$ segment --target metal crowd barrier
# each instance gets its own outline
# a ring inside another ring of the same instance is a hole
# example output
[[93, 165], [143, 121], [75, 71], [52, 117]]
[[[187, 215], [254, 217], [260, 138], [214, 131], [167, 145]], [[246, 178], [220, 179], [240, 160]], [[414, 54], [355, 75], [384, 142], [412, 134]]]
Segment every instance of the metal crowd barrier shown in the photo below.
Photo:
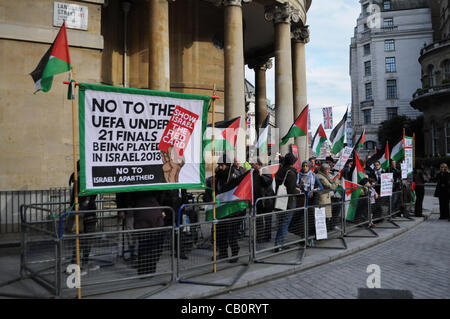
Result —
[[[249, 213], [251, 205], [248, 200], [236, 200], [226, 202], [216, 203], [212, 202], [208, 203], [199, 203], [185, 204], [180, 207], [178, 214], [176, 231], [177, 239], [177, 247], [176, 251], [177, 259], [177, 282], [184, 283], [217, 286], [232, 286], [242, 275], [246, 269], [238, 273], [231, 283], [223, 283], [188, 280], [195, 277], [213, 272], [215, 263], [218, 271], [230, 267], [229, 262], [235, 266], [248, 266], [251, 260], [251, 237], [249, 232], [250, 218]], [[206, 210], [215, 206], [233, 203], [238, 203], [241, 202], [247, 202], [249, 207], [242, 211], [245, 216], [229, 217], [207, 221], [200, 221], [193, 223], [182, 223], [182, 217], [190, 211], [198, 212], [202, 208]], [[214, 261], [214, 225], [216, 229], [216, 258]], [[193, 244], [193, 237], [203, 238], [202, 243]]]
[[[73, 274], [68, 271], [68, 266], [76, 264], [76, 243], [78, 239], [81, 268], [80, 284], [84, 296], [108, 292], [151, 286], [163, 286], [151, 293], [155, 293], [165, 288], [175, 280], [175, 265], [173, 253], [174, 248], [174, 227], [164, 227], [129, 230], [120, 230], [119, 222], [107, 231], [97, 231], [98, 223], [92, 227], [80, 220], [80, 227], [85, 227], [84, 232], [77, 235], [67, 231], [72, 227], [67, 227], [68, 216], [76, 214], [72, 212], [64, 214], [58, 219], [43, 221], [28, 221], [27, 215], [34, 206], [24, 205], [21, 212], [22, 241], [21, 260], [21, 278], [30, 277], [40, 284], [57, 297], [76, 297], [77, 289], [72, 288], [69, 282], [75, 278]], [[162, 206], [127, 209], [114, 209], [83, 211], [78, 212], [79, 216], [95, 213], [99, 215], [101, 221], [102, 215], [131, 210], [136, 214], [142, 211], [158, 209], [171, 212], [174, 219], [175, 213], [171, 207]], [[132, 237], [138, 242], [137, 255], [136, 259], [127, 261], [122, 258], [123, 246], [127, 245], [126, 237]]]
[[[306, 208], [306, 194], [296, 194], [294, 195], [270, 196], [257, 199], [253, 208], [252, 224], [253, 230], [253, 261], [257, 263], [292, 265], [300, 265], [305, 254], [306, 246], [307, 223]], [[274, 201], [278, 198], [294, 198], [301, 203], [296, 202], [296, 207], [281, 211], [282, 210], [273, 211]], [[284, 253], [298, 250], [300, 256], [295, 260], [287, 260], [280, 255]], [[279, 258], [274, 260], [275, 257]]]
[[[361, 186], [357, 188], [352, 187], [345, 189], [345, 192], [350, 191], [355, 191], [360, 190], [360, 196], [355, 199], [351, 199], [347, 201], [343, 200], [343, 212], [346, 213], [344, 217], [344, 227], [345, 237], [357, 237], [361, 238], [368, 237], [378, 237], [378, 234], [373, 230], [372, 225], [372, 220], [373, 214], [372, 205], [370, 201], [370, 191], [368, 187]], [[362, 229], [370, 231], [371, 235], [356, 235], [351, 233]]]
[[[343, 209], [344, 205], [342, 201], [338, 200], [334, 202], [332, 198], [332, 202], [330, 204], [326, 204], [308, 205], [307, 223], [308, 227], [308, 233], [307, 237], [308, 243], [308, 248], [331, 249], [347, 249], [347, 245], [344, 236], [344, 232], [345, 228], [343, 214], [344, 216]], [[326, 217], [327, 239], [316, 241], [315, 225], [315, 208], [325, 208], [325, 210], [330, 212], [332, 216], [330, 217]], [[321, 241], [326, 240], [331, 240], [333, 239], [337, 239], [341, 241], [343, 245], [339, 247], [333, 246], [325, 246], [320, 244]], [[317, 197], [317, 194], [313, 195]], [[314, 244], [314, 239], [316, 242]]]
[[[70, 188], [53, 188], [46, 190], [31, 190], [9, 191], [0, 191], [0, 234], [5, 233], [20, 233], [20, 209], [21, 205], [27, 205], [38, 202], [42, 203], [49, 202], [53, 203], [58, 202], [62, 205], [58, 207], [54, 207], [55, 210], [62, 211], [66, 208], [64, 203], [69, 201], [70, 197]], [[46, 213], [42, 212], [42, 217], [39, 213], [35, 215], [37, 216], [29, 217], [35, 220], [40, 220], [45, 217]]]

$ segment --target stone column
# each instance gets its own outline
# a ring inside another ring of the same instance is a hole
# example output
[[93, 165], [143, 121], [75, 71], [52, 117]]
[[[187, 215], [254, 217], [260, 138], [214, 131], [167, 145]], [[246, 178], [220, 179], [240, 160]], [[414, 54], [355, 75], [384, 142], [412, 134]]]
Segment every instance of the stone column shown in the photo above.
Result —
[[[298, 22], [300, 18], [297, 12], [288, 3], [284, 3], [266, 7], [265, 17], [267, 21], [274, 21], [275, 31], [275, 99], [276, 125], [279, 130], [279, 136], [280, 140], [287, 133], [294, 121], [293, 108], [292, 62], [291, 49], [291, 42], [290, 21]], [[280, 151], [284, 156], [288, 151], [288, 147], [294, 140], [280, 147]]]
[[255, 114], [256, 130], [258, 131], [264, 121], [267, 116], [267, 107], [266, 84], [266, 70], [272, 68], [272, 61], [269, 59], [258, 59], [249, 64], [249, 68], [253, 69], [255, 73]]
[[246, 145], [245, 132], [246, 127], [245, 124], [246, 119], [245, 102], [245, 91], [244, 86], [245, 82], [244, 65], [243, 30], [242, 2], [249, 2], [252, 0], [223, 0], [224, 10], [224, 50], [225, 78], [225, 103], [224, 115], [226, 120], [241, 116], [241, 131], [237, 140], [237, 155], [241, 163], [245, 158]]
[[[309, 33], [308, 26], [294, 26], [292, 33], [292, 47], [293, 69], [293, 87], [294, 109], [294, 119], [296, 119], [307, 105], [306, 69], [305, 50], [305, 46], [309, 41]], [[299, 155], [300, 161], [308, 160], [308, 146], [307, 142], [308, 136], [296, 137], [296, 144], [299, 149]]]
[[148, 0], [149, 24], [149, 63], [148, 88], [154, 90], [170, 91], [170, 64], [169, 41], [169, 15], [168, 0]]

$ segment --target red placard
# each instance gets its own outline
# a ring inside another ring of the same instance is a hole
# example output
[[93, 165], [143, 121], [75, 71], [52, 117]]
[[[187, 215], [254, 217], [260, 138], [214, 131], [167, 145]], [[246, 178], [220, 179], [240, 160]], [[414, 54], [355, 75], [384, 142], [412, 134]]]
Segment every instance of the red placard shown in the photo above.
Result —
[[170, 146], [173, 146], [178, 156], [182, 157], [185, 149], [188, 143], [195, 126], [195, 124], [199, 117], [198, 115], [181, 107], [182, 106], [177, 105], [167, 126], [163, 134], [160, 142], [158, 148], [160, 150], [167, 153]]

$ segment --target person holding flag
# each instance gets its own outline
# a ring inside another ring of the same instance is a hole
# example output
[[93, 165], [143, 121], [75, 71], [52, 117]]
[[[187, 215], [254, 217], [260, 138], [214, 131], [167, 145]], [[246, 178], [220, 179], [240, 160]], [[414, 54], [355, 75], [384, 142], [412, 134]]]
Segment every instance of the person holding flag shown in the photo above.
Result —
[[303, 110], [295, 121], [292, 125], [288, 132], [281, 140], [280, 146], [284, 145], [288, 142], [290, 138], [300, 137], [303, 136], [307, 136], [307, 124], [308, 112], [309, 106], [307, 105]]

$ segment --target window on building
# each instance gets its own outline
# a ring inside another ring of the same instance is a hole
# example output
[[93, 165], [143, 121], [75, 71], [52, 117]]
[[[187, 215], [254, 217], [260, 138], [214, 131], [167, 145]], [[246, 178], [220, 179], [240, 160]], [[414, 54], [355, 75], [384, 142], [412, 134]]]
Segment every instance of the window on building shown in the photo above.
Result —
[[389, 73], [396, 72], [396, 61], [395, 57], [386, 57], [385, 60], [386, 72]]
[[387, 108], [387, 120], [391, 120], [393, 118], [398, 115], [398, 108], [394, 107], [395, 108]]
[[429, 86], [431, 87], [435, 86], [434, 68], [434, 66], [433, 65], [429, 65], [427, 69], [428, 83]]
[[371, 110], [363, 110], [364, 122], [365, 125], [367, 125], [371, 124]]
[[365, 149], [368, 150], [374, 150], [376, 145], [376, 143], [372, 141], [367, 141], [365, 144]]
[[383, 23], [383, 27], [386, 28], [392, 28], [394, 25], [393, 18], [384, 18]]
[[364, 47], [364, 55], [367, 56], [365, 55], [370, 55], [371, 52], [370, 47], [370, 42], [369, 44], [365, 44]]
[[365, 16], [369, 15], [368, 8], [369, 4], [367, 3], [368, 4], [364, 4], [363, 7], [362, 12], [363, 10], [363, 15]]
[[385, 51], [395, 51], [395, 40], [391, 39], [387, 39], [389, 40], [385, 40]]
[[364, 64], [365, 76], [371, 76], [371, 61], [366, 61]]
[[450, 155], [450, 118], [448, 118], [445, 123], [446, 123], [445, 125], [446, 143], [446, 154], [449, 155]]
[[397, 99], [397, 81], [395, 80], [387, 80], [387, 99]]
[[366, 24], [368, 23], [364, 23], [364, 31], [368, 31], [369, 29], [368, 25]]
[[391, 8], [391, 1], [387, 0], [383, 1], [383, 4], [384, 10], [390, 10]]
[[442, 63], [443, 79], [447, 82], [445, 83], [450, 83], [447, 81], [450, 81], [450, 60], [446, 60]]
[[366, 101], [369, 101], [373, 99], [372, 92], [372, 83], [366, 83], [365, 85], [365, 89]]
[[431, 124], [432, 145], [432, 152], [433, 156], [435, 156], [439, 155], [438, 152], [438, 144], [439, 140], [438, 131], [436, 125], [434, 121], [432, 121]]

